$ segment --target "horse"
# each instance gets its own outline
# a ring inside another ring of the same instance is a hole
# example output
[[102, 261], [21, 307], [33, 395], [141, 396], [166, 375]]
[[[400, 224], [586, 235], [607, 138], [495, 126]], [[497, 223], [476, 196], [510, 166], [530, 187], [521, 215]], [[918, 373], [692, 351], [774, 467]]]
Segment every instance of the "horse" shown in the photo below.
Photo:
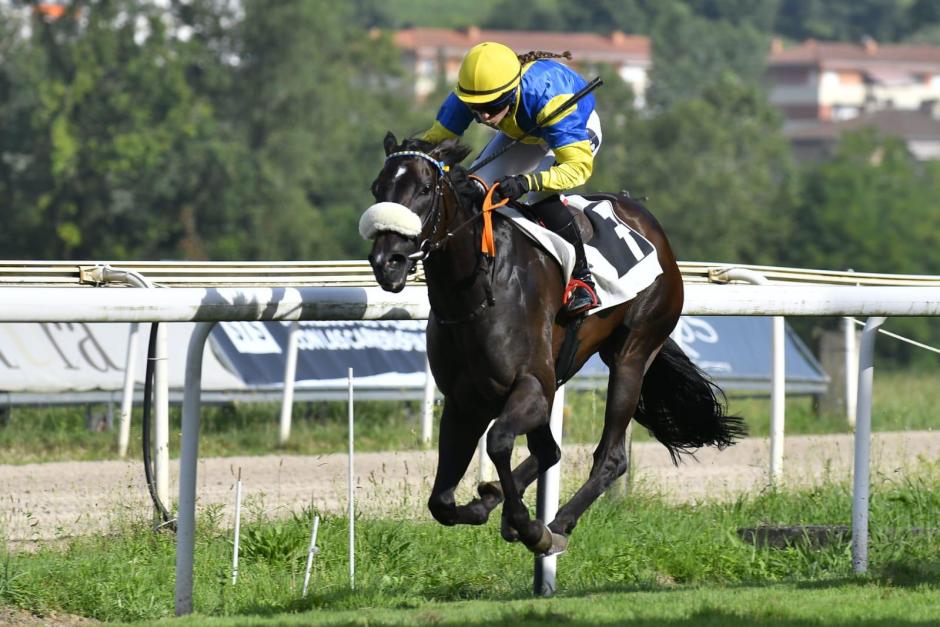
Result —
[[[728, 447], [746, 432], [741, 418], [727, 415], [724, 394], [689, 359], [670, 336], [683, 308], [683, 281], [672, 250], [661, 225], [642, 204], [625, 193], [588, 196], [610, 200], [619, 219], [654, 243], [663, 273], [631, 300], [580, 319], [570, 375], [597, 351], [610, 369], [603, 428], [588, 478], [550, 522], [531, 519], [522, 497], [528, 485], [560, 459], [561, 451], [550, 430], [549, 419], [556, 387], [556, 364], [570, 320], [559, 318], [565, 284], [559, 264], [498, 213], [491, 218], [496, 257], [481, 255], [481, 190], [459, 164], [471, 150], [456, 139], [434, 145], [408, 138], [400, 145], [390, 131], [384, 139], [385, 163], [370, 189], [376, 201], [360, 218], [360, 233], [373, 242], [368, 259], [378, 284], [388, 292], [402, 291], [418, 259], [423, 261], [431, 311], [427, 327], [427, 354], [433, 376], [444, 398], [439, 434], [438, 463], [428, 507], [434, 519], [445, 525], [486, 523], [491, 511], [503, 503], [501, 534], [506, 541], [519, 541], [540, 557], [564, 551], [581, 515], [626, 469], [625, 433], [632, 417], [668, 449], [674, 462], [703, 446]], [[485, 443], [499, 480], [477, 485], [477, 497], [459, 506], [455, 501], [455, 489], [468, 468], [479, 440], [492, 422]], [[510, 457], [516, 438], [525, 434], [530, 455], [513, 470]]]

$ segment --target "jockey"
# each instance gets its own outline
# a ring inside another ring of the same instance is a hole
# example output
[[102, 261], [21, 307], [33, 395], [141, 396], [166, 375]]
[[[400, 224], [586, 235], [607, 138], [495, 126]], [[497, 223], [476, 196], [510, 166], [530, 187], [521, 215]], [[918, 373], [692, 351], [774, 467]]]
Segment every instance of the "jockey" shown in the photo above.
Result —
[[418, 137], [433, 143], [460, 136], [474, 120], [499, 131], [474, 162], [480, 162], [515, 139], [523, 139], [475, 173], [488, 184], [499, 183], [493, 199], [508, 198], [514, 200], [528, 194], [527, 200], [536, 202], [531, 207], [545, 225], [574, 246], [576, 259], [564, 309], [568, 315], [576, 315], [596, 307], [599, 303], [577, 224], [557, 195], [545, 192], [563, 192], [585, 183], [592, 174], [594, 156], [600, 147], [602, 135], [593, 95], [589, 94], [529, 136], [524, 136], [588, 83], [567, 66], [549, 59], [565, 56], [542, 52], [532, 52], [519, 56], [504, 44], [485, 42], [472, 47], [460, 66], [457, 87], [444, 101], [431, 128]]

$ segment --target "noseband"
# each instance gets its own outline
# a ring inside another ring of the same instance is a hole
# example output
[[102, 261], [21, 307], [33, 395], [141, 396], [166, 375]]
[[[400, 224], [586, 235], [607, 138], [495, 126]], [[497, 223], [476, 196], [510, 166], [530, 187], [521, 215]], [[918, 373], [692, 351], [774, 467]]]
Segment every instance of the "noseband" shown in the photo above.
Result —
[[386, 157], [386, 164], [390, 159], [413, 157], [423, 159], [434, 165], [438, 173], [437, 179], [434, 186], [434, 191], [431, 201], [431, 207], [424, 221], [422, 220], [420, 233], [424, 233], [427, 225], [433, 221], [429, 235], [420, 243], [416, 252], [408, 256], [414, 266], [417, 261], [426, 259], [432, 250], [432, 242], [439, 228], [442, 214], [440, 201], [443, 191], [443, 182], [448, 180], [446, 174], [449, 167], [443, 161], [439, 161], [421, 151], [406, 150], [392, 153]]

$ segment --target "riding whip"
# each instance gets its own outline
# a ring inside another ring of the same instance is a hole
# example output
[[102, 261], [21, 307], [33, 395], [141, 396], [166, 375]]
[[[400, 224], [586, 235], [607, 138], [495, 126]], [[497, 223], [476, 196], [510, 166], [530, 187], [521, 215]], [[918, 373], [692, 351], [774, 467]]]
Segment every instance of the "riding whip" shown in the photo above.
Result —
[[539, 123], [528, 131], [524, 133], [522, 137], [513, 140], [498, 151], [492, 154], [485, 159], [473, 165], [467, 172], [471, 174], [477, 171], [535, 132], [552, 121], [595, 89], [603, 84], [601, 77], [595, 77], [583, 88], [573, 95]]

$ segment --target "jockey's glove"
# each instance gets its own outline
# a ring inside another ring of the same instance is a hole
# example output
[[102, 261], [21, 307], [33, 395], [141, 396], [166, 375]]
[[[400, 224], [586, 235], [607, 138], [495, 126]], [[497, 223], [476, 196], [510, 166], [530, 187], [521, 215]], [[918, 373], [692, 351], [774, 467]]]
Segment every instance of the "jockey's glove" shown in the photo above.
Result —
[[494, 200], [498, 201], [504, 199], [515, 200], [530, 191], [530, 186], [528, 177], [524, 175], [517, 175], [513, 176], [506, 176], [501, 178], [497, 181], [498, 187], [494, 193]]

